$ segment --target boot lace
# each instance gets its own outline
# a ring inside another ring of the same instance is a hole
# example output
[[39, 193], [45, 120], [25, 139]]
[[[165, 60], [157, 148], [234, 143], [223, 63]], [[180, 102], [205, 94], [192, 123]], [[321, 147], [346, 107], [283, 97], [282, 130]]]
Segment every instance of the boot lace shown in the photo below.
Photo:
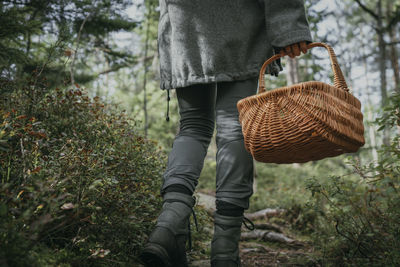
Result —
[[[188, 228], [188, 236], [189, 250], [192, 250], [192, 243], [191, 228], [190, 219], [189, 217]], [[198, 229], [198, 225], [197, 218], [195, 212], [193, 208], [190, 209], [192, 209], [192, 213], [194, 220], [196, 228], [196, 231], [200, 231]]]
[[255, 225], [254, 224], [251, 220], [246, 217], [243, 217], [243, 223], [246, 228], [251, 231], [253, 231], [255, 229]]

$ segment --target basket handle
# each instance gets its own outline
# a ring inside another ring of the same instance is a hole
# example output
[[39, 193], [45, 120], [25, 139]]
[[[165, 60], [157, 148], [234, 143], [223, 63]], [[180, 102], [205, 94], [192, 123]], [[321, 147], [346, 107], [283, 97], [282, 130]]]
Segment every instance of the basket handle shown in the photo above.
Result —
[[[326, 48], [329, 54], [332, 68], [334, 76], [334, 86], [342, 89], [348, 92], [349, 90], [345, 80], [342, 72], [338, 63], [337, 58], [332, 47], [325, 43], [315, 42], [307, 45], [308, 50], [309, 49], [315, 47], [322, 47]], [[288, 55], [285, 53], [280, 53], [282, 54], [277, 54], [266, 60], [262, 66], [260, 71], [259, 78], [259, 94], [265, 92], [265, 71], [267, 66], [274, 61], [282, 57]]]

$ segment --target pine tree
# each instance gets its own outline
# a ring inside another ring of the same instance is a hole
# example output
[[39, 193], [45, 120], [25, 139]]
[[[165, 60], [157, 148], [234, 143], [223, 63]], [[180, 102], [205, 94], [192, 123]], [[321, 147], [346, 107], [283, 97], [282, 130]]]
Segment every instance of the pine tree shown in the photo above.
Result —
[[132, 0], [98, 0], [94, 1], [66, 0], [57, 1], [53, 0], [48, 1], [28, 0], [17, 1], [13, 0], [0, 1], [0, 77], [11, 79], [18, 79], [31, 72], [44, 66], [43, 73], [49, 79], [50, 83], [56, 84], [60, 82], [60, 77], [70, 77], [77, 82], [87, 82], [97, 77], [100, 73], [93, 73], [92, 67], [87, 64], [87, 57], [101, 50], [108, 63], [109, 69], [103, 70], [102, 74], [112, 72], [133, 64], [136, 60], [132, 55], [124, 51], [116, 50], [108, 41], [106, 37], [112, 32], [125, 31], [130, 31], [139, 25], [141, 21], [134, 21], [123, 15], [124, 10], [132, 4]]

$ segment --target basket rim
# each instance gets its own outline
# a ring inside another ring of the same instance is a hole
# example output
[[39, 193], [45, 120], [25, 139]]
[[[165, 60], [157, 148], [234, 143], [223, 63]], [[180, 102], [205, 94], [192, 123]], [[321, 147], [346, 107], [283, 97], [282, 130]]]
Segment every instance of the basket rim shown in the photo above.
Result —
[[237, 104], [238, 108], [245, 104], [246, 103], [252, 103], [256, 102], [258, 103], [261, 98], [263, 98], [267, 96], [281, 96], [283, 95], [288, 91], [293, 89], [300, 90], [308, 89], [304, 87], [308, 87], [311, 85], [321, 84], [324, 86], [328, 86], [345, 94], [353, 101], [354, 101], [358, 104], [361, 105], [361, 103], [353, 94], [335, 86], [334, 85], [319, 81], [311, 80], [313, 81], [307, 81], [277, 88], [266, 91], [249, 96], [238, 101]]

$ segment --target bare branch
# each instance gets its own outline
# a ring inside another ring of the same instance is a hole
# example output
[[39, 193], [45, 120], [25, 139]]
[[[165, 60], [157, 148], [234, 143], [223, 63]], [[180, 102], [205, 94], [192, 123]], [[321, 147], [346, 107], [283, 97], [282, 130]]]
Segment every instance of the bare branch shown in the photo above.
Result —
[[394, 16], [390, 19], [388, 24], [386, 28], [388, 29], [386, 30], [391, 30], [393, 26], [394, 27], [399, 21], [400, 23], [400, 7], [398, 6], [397, 6]]
[[379, 16], [370, 9], [359, 0], [355, 0], [355, 2], [357, 2], [362, 9], [371, 15], [374, 19], [378, 20], [379, 18]]
[[83, 29], [85, 24], [89, 17], [90, 17], [91, 13], [89, 13], [85, 18], [82, 23], [79, 30], [76, 43], [76, 47], [73, 54], [72, 55], [71, 67], [70, 68], [71, 84], [73, 84], [75, 83], [74, 78], [74, 66], [77, 52], [79, 47], [81, 35]]
[[400, 41], [395, 41], [391, 42], [385, 43], [385, 45], [392, 46], [393, 45], [400, 44]]

